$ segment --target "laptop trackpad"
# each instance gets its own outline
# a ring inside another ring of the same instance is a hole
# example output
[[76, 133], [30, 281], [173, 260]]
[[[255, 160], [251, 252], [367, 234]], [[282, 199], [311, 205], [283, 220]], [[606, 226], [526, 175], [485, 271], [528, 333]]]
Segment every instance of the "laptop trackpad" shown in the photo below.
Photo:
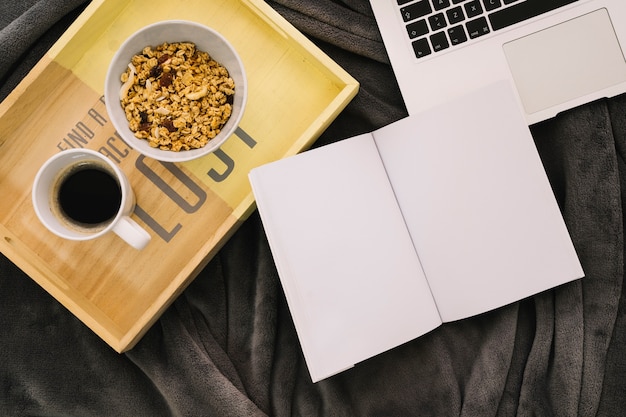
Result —
[[505, 44], [503, 48], [517, 88], [527, 113], [532, 114], [626, 81], [626, 63], [613, 28], [607, 9], [600, 9], [590, 13]]

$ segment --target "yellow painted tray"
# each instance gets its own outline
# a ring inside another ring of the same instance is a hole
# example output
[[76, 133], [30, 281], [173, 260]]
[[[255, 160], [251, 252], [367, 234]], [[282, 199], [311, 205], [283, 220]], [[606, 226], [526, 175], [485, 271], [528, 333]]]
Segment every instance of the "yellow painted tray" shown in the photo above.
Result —
[[[247, 176], [250, 168], [297, 153], [310, 145], [356, 94], [359, 84], [261, 0], [125, 0], [95, 0], [42, 59], [33, 70], [0, 106], [0, 250], [118, 352], [130, 349], [207, 262], [255, 207]], [[248, 106], [239, 129], [216, 153], [192, 162], [177, 164], [163, 163], [139, 156], [120, 139], [108, 119], [102, 96], [104, 79], [109, 60], [126, 37], [144, 25], [167, 19], [192, 20], [212, 27], [223, 34], [241, 54], [249, 80]], [[119, 164], [130, 178], [137, 198], [137, 209], [133, 217], [151, 233], [152, 240], [144, 251], [135, 251], [113, 234], [88, 242], [74, 242], [57, 238], [40, 224], [31, 205], [30, 195], [32, 182], [41, 164], [54, 153], [73, 147], [84, 147], [98, 150]]]

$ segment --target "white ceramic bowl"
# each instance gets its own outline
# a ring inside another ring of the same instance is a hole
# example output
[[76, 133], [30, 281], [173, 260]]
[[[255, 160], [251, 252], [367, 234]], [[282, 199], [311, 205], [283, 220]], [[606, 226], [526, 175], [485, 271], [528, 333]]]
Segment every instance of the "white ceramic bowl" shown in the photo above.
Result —
[[[192, 160], [206, 155], [218, 149], [224, 142], [236, 129], [242, 117], [247, 99], [247, 81], [243, 64], [236, 51], [224, 37], [216, 31], [205, 26], [194, 22], [178, 20], [172, 20], [154, 23], [139, 30], [129, 37], [121, 46], [114, 56], [110, 64], [106, 75], [104, 92], [106, 108], [110, 119], [119, 134], [126, 143], [134, 149], [148, 157], [161, 161], [174, 162], [180, 162]], [[166, 42], [193, 42], [199, 50], [206, 52], [216, 61], [225, 67], [236, 84], [231, 116], [218, 135], [212, 139], [202, 148], [177, 152], [150, 147], [147, 140], [136, 138], [130, 129], [122, 107], [120, 103], [119, 94], [122, 84], [120, 77], [127, 67], [132, 57], [140, 52], [147, 46], [155, 47]]]

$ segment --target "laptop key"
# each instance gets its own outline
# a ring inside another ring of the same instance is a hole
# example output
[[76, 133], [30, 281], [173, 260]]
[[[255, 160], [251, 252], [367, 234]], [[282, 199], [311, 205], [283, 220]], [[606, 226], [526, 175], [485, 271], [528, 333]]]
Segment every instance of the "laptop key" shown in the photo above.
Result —
[[474, 0], [465, 4], [464, 6], [466, 13], [467, 17], [470, 18], [477, 16], [483, 13], [482, 7], [479, 1], [480, 0]]
[[494, 30], [498, 30], [526, 20], [556, 9], [563, 6], [576, 2], [578, 0], [526, 0], [526, 1], [494, 12], [489, 15], [489, 19]]
[[492, 11], [501, 7], [502, 5], [501, 0], [483, 0], [483, 6], [484, 4], [485, 11]]
[[416, 58], [421, 58], [431, 54], [432, 52], [428, 41], [426, 38], [422, 38], [412, 42], [412, 44], [415, 54]]
[[491, 32], [490, 31], [487, 21], [486, 17], [482, 17], [466, 23], [467, 30], [469, 35], [470, 39], [474, 39], [487, 34]]
[[446, 20], [443, 13], [439, 13], [434, 15], [433, 15], [428, 18], [432, 31], [436, 31], [443, 28], [447, 25]]
[[410, 5], [400, 9], [404, 21], [408, 22], [427, 15], [431, 13], [432, 9], [430, 5], [429, 0], [422, 0]]
[[450, 41], [453, 46], [456, 45], [460, 44], [467, 41], [468, 39], [464, 28], [463, 25], [459, 25], [448, 29], [448, 35], [450, 39]]
[[433, 2], [433, 6], [436, 12], [437, 11], [438, 11], [446, 8], [450, 6], [450, 0], [432, 0]]
[[433, 34], [430, 38], [433, 49], [434, 52], [438, 52], [442, 50], [446, 49], [449, 47], [449, 43], [445, 33], [444, 31]]
[[452, 24], [458, 23], [464, 20], [465, 18], [463, 11], [461, 6], [458, 6], [446, 11], [449, 23]]
[[407, 31], [410, 39], [414, 39], [421, 36], [426, 34], [430, 31], [427, 23], [425, 19], [422, 19], [411, 23], [406, 26]]

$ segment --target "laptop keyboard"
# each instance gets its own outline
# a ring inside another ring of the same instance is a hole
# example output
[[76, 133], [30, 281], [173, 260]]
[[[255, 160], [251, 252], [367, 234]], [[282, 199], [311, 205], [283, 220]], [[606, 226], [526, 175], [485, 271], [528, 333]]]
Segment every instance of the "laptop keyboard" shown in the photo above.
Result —
[[403, 0], [397, 0], [399, 11], [406, 26], [407, 34], [411, 41], [416, 58], [421, 58], [458, 46], [496, 31], [575, 2], [576, 0]]

